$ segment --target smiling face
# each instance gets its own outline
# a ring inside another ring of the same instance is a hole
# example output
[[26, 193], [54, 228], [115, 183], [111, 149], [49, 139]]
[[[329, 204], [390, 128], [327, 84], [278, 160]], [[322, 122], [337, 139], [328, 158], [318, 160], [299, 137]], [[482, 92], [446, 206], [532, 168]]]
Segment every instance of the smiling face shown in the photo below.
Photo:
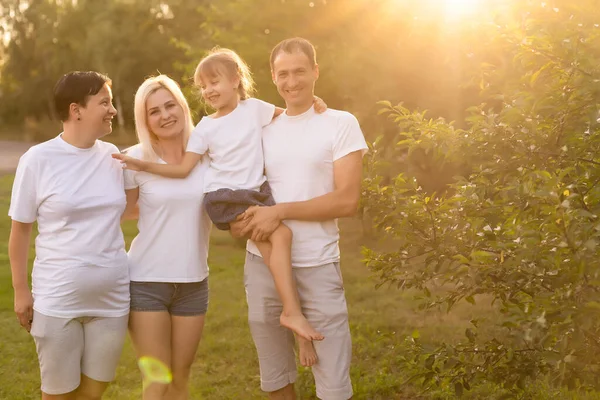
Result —
[[217, 73], [219, 74], [203, 75], [200, 76], [200, 88], [203, 99], [214, 109], [218, 111], [230, 111], [236, 107], [239, 101], [239, 93], [238, 88], [240, 83], [239, 79], [233, 79], [224, 73]]
[[90, 132], [96, 132], [98, 138], [108, 135], [112, 132], [112, 119], [118, 113], [112, 103], [112, 92], [110, 86], [105, 83], [98, 93], [87, 97], [85, 106], [74, 104], [73, 105], [82, 128]]
[[146, 104], [146, 118], [149, 130], [159, 139], [172, 139], [182, 134], [185, 126], [185, 118], [183, 109], [170, 91], [165, 88], [161, 87], [147, 97]]
[[289, 111], [296, 112], [302, 112], [307, 110], [312, 105], [314, 96], [314, 87], [319, 75], [318, 65], [313, 65], [307, 55], [301, 51], [293, 51], [289, 53], [281, 50], [273, 60], [272, 77], [279, 93], [284, 100]]

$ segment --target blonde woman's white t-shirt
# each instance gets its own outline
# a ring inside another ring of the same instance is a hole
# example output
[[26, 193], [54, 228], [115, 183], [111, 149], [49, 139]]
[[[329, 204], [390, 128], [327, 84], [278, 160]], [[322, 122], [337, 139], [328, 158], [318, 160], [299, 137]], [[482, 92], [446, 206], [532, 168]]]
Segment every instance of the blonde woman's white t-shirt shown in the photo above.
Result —
[[68, 144], [60, 136], [30, 148], [20, 159], [14, 181], [9, 214], [13, 220], [24, 223], [38, 222], [38, 233], [35, 240], [36, 255], [32, 275], [32, 289], [35, 310], [42, 314], [55, 317], [74, 318], [88, 316], [95, 317], [116, 317], [129, 314], [129, 279], [124, 241], [120, 225], [120, 218], [126, 203], [124, 190], [122, 169], [119, 162], [111, 158], [112, 153], [118, 152], [117, 146], [97, 140], [91, 148], [81, 149]]
[[[138, 228], [139, 232], [132, 242], [128, 254], [131, 280], [142, 282], [170, 282], [174, 283], [197, 282], [207, 279], [209, 271], [207, 260], [211, 222], [203, 207], [205, 173], [207, 172], [208, 160], [202, 160], [185, 179], [173, 179], [150, 174], [145, 172], [125, 171], [125, 189], [139, 188], [139, 197], [138, 201], [139, 211]], [[142, 158], [142, 145], [136, 145], [128, 151], [128, 155], [137, 158]], [[164, 163], [163, 159], [158, 162]]]
[[[307, 112], [296, 116], [288, 116], [285, 112], [263, 129], [263, 142], [266, 176], [272, 190], [276, 203], [305, 201], [332, 192], [334, 188], [333, 162], [355, 151], [361, 151], [363, 155], [368, 148], [357, 119], [351, 113], [330, 109], [318, 115], [312, 107]], [[339, 247], [339, 231], [336, 219], [320, 222], [289, 220], [283, 222], [293, 231], [292, 254], [292, 264], [296, 267], [312, 267], [338, 261], [340, 256]], [[247, 250], [256, 255], [261, 255], [253, 241], [248, 241]]]
[[241, 101], [231, 113], [219, 118], [203, 117], [193, 131], [185, 151], [201, 154], [207, 153], [210, 163], [205, 179], [204, 193], [224, 188], [235, 190], [242, 189], [258, 191], [265, 181], [263, 152], [261, 138], [262, 128], [271, 122], [275, 111], [274, 105], [252, 98]]

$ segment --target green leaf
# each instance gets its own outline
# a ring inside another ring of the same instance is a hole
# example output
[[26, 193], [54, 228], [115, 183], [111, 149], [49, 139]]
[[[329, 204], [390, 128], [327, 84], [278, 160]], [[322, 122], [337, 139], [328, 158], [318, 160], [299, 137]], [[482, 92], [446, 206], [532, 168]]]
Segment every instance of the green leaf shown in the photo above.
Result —
[[390, 101], [384, 100], [380, 100], [382, 101], [377, 101], [376, 104], [382, 106], [392, 109], [392, 105]]
[[435, 361], [435, 356], [436, 355], [432, 354], [425, 360], [425, 368], [426, 368], [430, 370], [433, 368], [433, 365]]
[[468, 258], [461, 254], [457, 254], [452, 257], [454, 260], [458, 261], [463, 264], [469, 264], [470, 260]]
[[454, 387], [455, 393], [458, 398], [462, 397], [463, 393], [463, 384], [460, 382], [455, 382]]
[[469, 328], [467, 328], [465, 332], [466, 337], [468, 338], [469, 342], [474, 343], [475, 341], [476, 336], [474, 332]]
[[533, 87], [537, 81], [541, 73], [553, 65], [554, 65], [554, 62], [550, 61], [534, 73], [531, 77], [530, 82], [530, 86]]

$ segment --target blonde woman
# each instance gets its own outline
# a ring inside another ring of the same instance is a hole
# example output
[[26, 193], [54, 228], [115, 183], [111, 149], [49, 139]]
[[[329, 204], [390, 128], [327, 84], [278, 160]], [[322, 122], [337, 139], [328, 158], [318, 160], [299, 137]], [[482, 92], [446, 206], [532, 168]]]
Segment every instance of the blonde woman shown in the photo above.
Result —
[[[132, 340], [138, 357], [148, 356], [161, 361], [169, 367], [173, 375], [172, 384], [151, 383], [144, 392], [143, 399], [187, 399], [190, 370], [201, 336], [208, 304], [208, 275], [207, 256], [211, 222], [202, 206], [204, 195], [204, 177], [208, 164], [201, 161], [185, 179], [170, 179], [143, 172], [125, 170], [125, 183], [127, 202], [127, 214], [132, 215], [137, 204], [139, 209], [138, 234], [134, 239], [129, 250], [131, 309], [129, 327]], [[169, 77], [161, 75], [146, 80], [139, 88], [135, 97], [135, 121], [139, 144], [129, 149], [126, 154], [137, 159], [166, 164], [179, 164], [183, 158], [193, 125], [188, 104], [178, 85]]]

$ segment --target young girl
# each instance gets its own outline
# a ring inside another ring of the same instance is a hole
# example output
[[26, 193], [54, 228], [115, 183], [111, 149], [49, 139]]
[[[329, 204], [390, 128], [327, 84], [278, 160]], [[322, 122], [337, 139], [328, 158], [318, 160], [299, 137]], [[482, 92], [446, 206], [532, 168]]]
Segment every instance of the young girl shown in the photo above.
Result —
[[[195, 128], [189, 140], [184, 158], [180, 165], [151, 163], [119, 154], [112, 155], [123, 162], [125, 168], [173, 178], [185, 178], [204, 155], [208, 155], [210, 162], [205, 178], [205, 193], [204, 205], [209, 216], [218, 229], [227, 230], [236, 222], [236, 218], [252, 205], [270, 206], [275, 204], [269, 185], [265, 177], [261, 135], [262, 129], [284, 110], [250, 97], [254, 84], [248, 66], [235, 52], [227, 49], [215, 49], [198, 64], [194, 76], [195, 84], [201, 88], [202, 97], [217, 112], [202, 119]], [[265, 242], [256, 243], [274, 279], [276, 288], [283, 305], [283, 311], [280, 317], [281, 325], [292, 330], [298, 337], [301, 364], [309, 366], [316, 362], [316, 355], [311, 340], [323, 340], [322, 335], [312, 328], [302, 313], [292, 273], [291, 256], [292, 232], [282, 223]], [[326, 106], [317, 98], [318, 107], [323, 111]], [[163, 127], [176, 122], [166, 119]]]

